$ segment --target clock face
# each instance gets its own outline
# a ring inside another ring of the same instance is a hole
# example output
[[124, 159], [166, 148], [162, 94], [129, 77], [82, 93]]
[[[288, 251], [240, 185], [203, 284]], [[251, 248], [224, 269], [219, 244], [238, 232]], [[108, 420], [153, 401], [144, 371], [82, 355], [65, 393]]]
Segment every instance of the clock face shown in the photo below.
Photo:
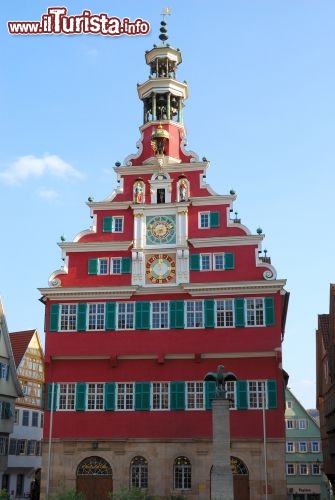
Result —
[[160, 216], [151, 216], [147, 217], [146, 222], [147, 235], [146, 236], [146, 243], [150, 245], [151, 244], [174, 244], [176, 241], [175, 220], [175, 216], [171, 215], [164, 215]]
[[161, 284], [172, 282], [175, 280], [176, 270], [176, 264], [173, 255], [167, 254], [158, 254], [156, 255], [148, 256], [146, 264], [146, 277], [148, 283]]

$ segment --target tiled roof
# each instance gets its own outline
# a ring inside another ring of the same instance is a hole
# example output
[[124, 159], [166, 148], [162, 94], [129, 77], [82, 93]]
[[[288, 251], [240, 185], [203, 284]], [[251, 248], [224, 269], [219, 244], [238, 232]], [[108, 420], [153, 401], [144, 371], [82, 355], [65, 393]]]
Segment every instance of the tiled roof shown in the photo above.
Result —
[[16, 367], [17, 369], [23, 357], [36, 330], [29, 330], [27, 331], [13, 332], [9, 334], [11, 344], [15, 362]]

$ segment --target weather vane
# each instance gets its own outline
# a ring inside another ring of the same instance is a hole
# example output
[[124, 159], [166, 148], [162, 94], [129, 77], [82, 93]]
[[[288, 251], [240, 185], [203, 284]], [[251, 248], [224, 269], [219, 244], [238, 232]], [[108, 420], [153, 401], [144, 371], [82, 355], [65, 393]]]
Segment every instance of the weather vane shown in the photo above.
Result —
[[171, 14], [171, 8], [169, 7], [164, 7], [162, 11], [162, 14], [161, 14], [163, 18], [163, 21], [165, 21], [165, 18], [166, 16]]

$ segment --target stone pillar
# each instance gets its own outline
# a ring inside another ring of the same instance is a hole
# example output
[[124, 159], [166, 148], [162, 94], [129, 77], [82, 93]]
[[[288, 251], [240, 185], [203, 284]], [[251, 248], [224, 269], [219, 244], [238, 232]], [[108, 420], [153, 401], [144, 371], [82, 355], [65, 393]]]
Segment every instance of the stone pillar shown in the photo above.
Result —
[[233, 477], [230, 466], [230, 421], [229, 400], [221, 397], [216, 397], [212, 402], [213, 441], [213, 466], [211, 476], [211, 500], [234, 500], [233, 483]]

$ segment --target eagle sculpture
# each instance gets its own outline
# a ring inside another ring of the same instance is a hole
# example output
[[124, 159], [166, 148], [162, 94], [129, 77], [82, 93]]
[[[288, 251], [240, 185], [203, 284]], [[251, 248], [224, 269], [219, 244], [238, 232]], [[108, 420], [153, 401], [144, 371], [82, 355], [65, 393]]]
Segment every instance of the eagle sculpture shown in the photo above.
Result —
[[215, 381], [216, 383], [216, 395], [220, 397], [225, 397], [226, 390], [225, 389], [225, 383], [229, 381], [236, 381], [237, 379], [234, 373], [230, 372], [224, 372], [224, 365], [219, 365], [216, 373], [214, 372], [208, 372], [205, 377], [204, 381]]

